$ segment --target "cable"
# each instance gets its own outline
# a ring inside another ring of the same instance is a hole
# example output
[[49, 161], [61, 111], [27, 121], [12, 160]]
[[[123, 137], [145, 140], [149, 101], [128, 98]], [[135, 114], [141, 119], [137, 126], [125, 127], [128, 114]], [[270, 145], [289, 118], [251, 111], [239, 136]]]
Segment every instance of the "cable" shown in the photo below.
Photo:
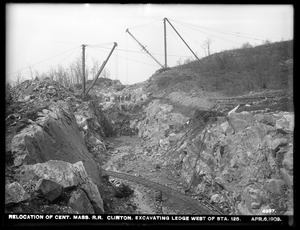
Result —
[[[198, 29], [193, 29], [195, 30], [196, 30], [204, 34], [217, 38], [219, 38], [219, 39], [228, 41], [232, 43], [239, 44], [239, 45], [243, 44], [243, 43], [235, 41], [232, 40], [224, 37], [221, 37], [217, 35], [210, 34], [206, 32], [204, 32]], [[194, 28], [190, 28], [192, 29]]]
[[81, 46], [77, 46], [75, 47], [74, 47], [71, 49], [65, 51], [56, 55], [43, 60], [44, 61], [41, 61], [32, 65], [30, 65], [26, 67], [24, 67], [14, 72], [8, 73], [8, 75], [14, 74], [20, 71], [29, 67], [30, 66], [32, 67], [47, 61], [56, 57], [62, 54], [72, 50]]
[[113, 42], [106, 42], [106, 43], [92, 44], [87, 44], [87, 46], [103, 46], [112, 45], [115, 43]]
[[130, 60], [136, 62], [148, 65], [155, 66], [157, 67], [157, 65], [152, 64], [144, 62], [139, 61], [134, 59], [124, 57], [119, 55], [119, 57]]
[[116, 48], [115, 58], [116, 56], [116, 63], [115, 70], [116, 74], [115, 72], [116, 80], [118, 80], [118, 51]]
[[222, 40], [228, 41], [232, 43], [239, 44], [239, 45], [243, 44], [243, 43], [235, 41], [232, 40], [224, 37], [221, 37], [217, 35], [210, 34], [201, 30], [193, 28], [190, 28], [196, 30], [202, 33], [213, 37], [218, 38]]
[[[128, 52], [126, 52], [126, 84], [128, 84]], [[128, 51], [128, 36], [126, 36], [126, 48]]]
[[[144, 52], [140, 51], [131, 50], [125, 49], [115, 48], [118, 49], [120, 51], [128, 52], [137, 53], [141, 53], [139, 54], [143, 53], [144, 55]], [[168, 56], [183, 57], [190, 57], [188, 56], [178, 55], [172, 54], [168, 54]], [[91, 48], [109, 49], [111, 48], [103, 47], [92, 47]], [[152, 53], [152, 54], [164, 56], [164, 54], [156, 53]]]
[[142, 27], [146, 25], [152, 24], [157, 22], [162, 20], [160, 19], [158, 20], [157, 20], [147, 23], [135, 26], [129, 28], [127, 29], [131, 29], [131, 30], [135, 28]]
[[[155, 65], [148, 63], [143, 62], [133, 59], [125, 57], [118, 55], [118, 57], [119, 57], [133, 61], [138, 62], [144, 64], [150, 65], [153, 66], [158, 66], [156, 65]], [[99, 51], [100, 51], [104, 53], [108, 53], [98, 48], [92, 48]], [[112, 55], [117, 55], [113, 53]]]
[[[249, 38], [256, 40], [259, 40], [264, 41], [264, 39], [258, 39], [259, 37], [261, 38], [265, 38], [264, 36], [260, 36], [256, 35], [243, 33], [234, 31], [224, 30], [212, 27], [204, 26], [195, 25], [183, 22], [177, 21], [179, 20], [173, 20], [173, 19], [171, 20], [181, 24], [185, 24], [185, 25], [199, 28], [203, 28], [204, 29], [216, 31], [216, 32], [228, 34], [234, 36]], [[246, 36], [244, 36], [242, 34], [249, 35], [252, 37]]]
[[213, 37], [215, 37], [223, 40], [227, 40], [227, 41], [241, 45], [243, 43], [239, 42], [233, 41], [227, 38], [222, 37], [215, 35], [210, 34], [201, 30], [195, 28], [191, 28], [190, 26], [186, 25], [184, 26], [189, 27], [194, 30], [196, 30], [204, 34], [209, 35]]
[[[173, 29], [172, 31], [174, 32], [170, 33], [168, 33], [172, 35], [168, 37], [171, 39], [172, 37], [174, 40], [174, 37], [179, 46], [184, 47], [184, 50], [186, 50], [187, 46], [185, 45], [184, 44], [180, 38], [179, 39], [178, 33], [177, 35]], [[190, 58], [190, 56], [178, 56], [181, 57]], [[170, 44], [169, 46], [171, 46], [171, 42], [172, 41], [167, 42]], [[170, 56], [169, 54], [168, 56]]]
[[[59, 62], [59, 63], [54, 66], [55, 67], [59, 65], [60, 64], [69, 57], [73, 54], [74, 54], [76, 50], [74, 51], [66, 57]], [[76, 55], [82, 51], [78, 50], [77, 51], [75, 56], [78, 56]]]

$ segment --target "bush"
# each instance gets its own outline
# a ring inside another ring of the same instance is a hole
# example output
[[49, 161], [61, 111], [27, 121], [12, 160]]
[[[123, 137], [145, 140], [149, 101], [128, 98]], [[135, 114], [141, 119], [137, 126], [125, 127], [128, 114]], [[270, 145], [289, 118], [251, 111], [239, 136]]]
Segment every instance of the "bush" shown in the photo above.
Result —
[[232, 54], [231, 54], [227, 51], [225, 51], [216, 56], [216, 62], [217, 68], [222, 70], [227, 69], [227, 70], [231, 68], [235, 63], [235, 59], [233, 58]]
[[252, 48], [252, 45], [248, 42], [245, 43], [241, 45], [243, 46], [240, 48], [244, 49], [247, 49]]

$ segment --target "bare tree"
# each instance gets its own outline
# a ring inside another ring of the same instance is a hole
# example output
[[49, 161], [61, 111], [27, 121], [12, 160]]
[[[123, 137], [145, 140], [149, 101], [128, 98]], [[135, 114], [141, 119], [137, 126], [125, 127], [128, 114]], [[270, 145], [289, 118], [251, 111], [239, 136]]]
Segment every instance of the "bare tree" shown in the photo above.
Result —
[[57, 77], [56, 81], [57, 81], [62, 85], [66, 87], [67, 85], [68, 87], [69, 82], [68, 84], [67, 74], [67, 70], [65, 68], [64, 69], [62, 65], [59, 65], [56, 72], [56, 77]]
[[37, 70], [35, 70], [35, 80], [40, 79], [46, 78], [47, 76], [48, 75], [44, 72], [40, 72]]
[[202, 45], [201, 46], [201, 47], [204, 51], [206, 57], [207, 55], [206, 46]]
[[208, 37], [203, 43], [201, 46], [204, 51], [206, 56], [209, 56], [211, 53], [211, 44], [213, 41], [211, 37]]
[[35, 80], [39, 79], [39, 77], [40, 79], [43, 74], [42, 72], [42, 74], [37, 70], [33, 71], [35, 72], [34, 76], [35, 74]]
[[184, 60], [184, 64], [186, 64], [190, 63], [193, 59], [192, 57], [189, 57]]
[[92, 62], [93, 60], [93, 65], [90, 72], [91, 72], [92, 78], [94, 79], [95, 78], [97, 73], [100, 68], [100, 66], [99, 61], [93, 58]]
[[243, 49], [247, 49], [252, 48], [252, 45], [248, 42], [244, 43], [243, 42], [242, 47]]
[[21, 75], [21, 71], [17, 71], [19, 72], [16, 72], [15, 77], [16, 79], [15, 84], [18, 85], [23, 82], [23, 79]]
[[89, 77], [90, 69], [89, 71], [89, 67], [86, 63], [85, 65], [85, 81], [87, 81]]
[[104, 68], [101, 74], [102, 77], [105, 78], [110, 78], [111, 75], [109, 69], [105, 68]]
[[182, 62], [182, 58], [180, 58], [180, 59], [176, 61], [176, 65], [179, 66], [180, 66]]
[[75, 67], [71, 64], [69, 67], [68, 74], [69, 72], [71, 84], [76, 84], [76, 80], [77, 80], [76, 74], [74, 68]]
[[54, 80], [55, 76], [55, 71], [53, 67], [51, 66], [48, 72], [48, 75], [51, 80]]
[[76, 84], [80, 84], [81, 83], [82, 75], [82, 60], [79, 56], [71, 65], [72, 73], [76, 79]]
[[34, 73], [33, 69], [31, 65], [29, 65], [28, 68], [29, 69], [28, 72], [32, 80], [34, 80]]

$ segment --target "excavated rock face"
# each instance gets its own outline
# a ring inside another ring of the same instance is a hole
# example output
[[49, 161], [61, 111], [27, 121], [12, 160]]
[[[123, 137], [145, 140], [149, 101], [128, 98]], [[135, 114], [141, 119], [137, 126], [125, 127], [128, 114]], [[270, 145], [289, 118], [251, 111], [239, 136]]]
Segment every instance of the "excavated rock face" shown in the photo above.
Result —
[[76, 107], [74, 112], [76, 119], [76, 121], [83, 135], [85, 144], [89, 152], [92, 153], [94, 160], [101, 165], [103, 161], [103, 156], [107, 151], [105, 143], [105, 138], [110, 137], [114, 135], [114, 131], [112, 126], [109, 120], [105, 115], [102, 110], [98, 105], [96, 101], [92, 100], [91, 101], [82, 103], [81, 105]]
[[[97, 186], [100, 186], [98, 165], [94, 160], [91, 153], [87, 150], [82, 136], [77, 125], [75, 118], [67, 103], [59, 101], [55, 104], [51, 104], [48, 109], [44, 109], [39, 113], [39, 117], [34, 124], [29, 125], [12, 138], [12, 143], [11, 150], [14, 160], [14, 166], [27, 166], [33, 168], [34, 174], [40, 178], [50, 180], [60, 184], [64, 187], [76, 186], [80, 183], [82, 188], [89, 194], [89, 199], [94, 203], [98, 213], [103, 213], [103, 202]], [[50, 191], [46, 191], [42, 189], [44, 195], [48, 200], [52, 201], [61, 194], [52, 195], [57, 188], [52, 183]], [[71, 163], [78, 164], [77, 162], [81, 162], [79, 173], [75, 170], [72, 175]], [[41, 165], [42, 162], [49, 162], [50, 166], [46, 168]], [[64, 166], [57, 163], [54, 165], [52, 160], [58, 160], [63, 164], [68, 164]], [[81, 178], [76, 179], [76, 174], [80, 175], [86, 183], [80, 182]], [[66, 178], [59, 178], [60, 174], [66, 176]], [[67, 180], [71, 178], [71, 183]], [[49, 175], [46, 173], [54, 173]], [[71, 174], [69, 177], [67, 173]]]
[[30, 125], [19, 132], [12, 140], [12, 145], [11, 150], [14, 157], [14, 162], [15, 166], [19, 166], [23, 164], [32, 164], [44, 162], [51, 160], [60, 160], [72, 163], [75, 163], [79, 161], [83, 161], [88, 173], [96, 184], [99, 176], [97, 168], [97, 165], [92, 156], [88, 151], [86, 147], [82, 136], [79, 130], [74, 116], [66, 102], [59, 101], [55, 104], [50, 105], [48, 109], [44, 109], [37, 115], [41, 116], [37, 119], [35, 124]]
[[177, 151], [170, 153], [165, 161], [181, 170], [181, 178], [188, 184], [192, 184], [192, 188], [195, 193], [207, 194], [207, 197], [219, 204], [226, 210], [232, 209], [231, 213], [247, 215], [261, 215], [264, 209], [275, 209], [277, 214], [289, 213], [293, 212], [293, 140], [294, 114], [290, 112], [285, 112], [253, 115], [251, 112], [245, 112], [237, 113], [233, 111], [226, 117], [218, 117], [216, 122], [208, 122], [203, 130], [198, 129], [198, 134], [189, 136]]
[[[136, 121], [143, 119], [140, 115], [141, 108], [145, 102], [146, 103], [149, 98], [150, 94], [145, 94], [140, 84], [127, 86], [122, 85], [118, 80], [112, 80], [104, 78], [99, 78], [95, 86], [91, 91], [91, 95], [97, 96], [97, 101], [90, 101], [84, 108], [79, 111], [75, 111], [76, 120], [84, 129], [90, 125], [97, 129], [97, 123], [89, 124], [89, 118], [96, 118], [97, 121], [101, 122], [101, 128], [104, 130], [97, 130], [97, 133], [92, 135], [101, 141], [101, 138], [98, 138], [97, 135], [104, 137], [119, 136], [123, 135], [130, 136], [137, 134]], [[85, 138], [87, 145], [92, 146], [91, 142], [95, 142], [95, 138], [91, 138], [91, 141], [88, 141], [88, 138]], [[87, 137], [91, 136], [89, 132], [85, 133]], [[92, 148], [88, 148], [91, 152], [95, 152]], [[103, 151], [100, 145], [98, 151]], [[131, 122], [135, 120], [135, 124]]]
[[162, 144], [163, 140], [170, 132], [170, 130], [180, 130], [180, 128], [189, 118], [179, 113], [172, 112], [172, 105], [162, 103], [158, 100], [154, 100], [145, 108], [146, 118], [138, 123], [137, 127], [139, 131], [138, 136], [146, 140], [155, 144]]
[[[92, 102], [84, 102], [77, 98], [70, 92], [56, 82], [47, 78], [42, 80], [26, 81], [10, 90], [10, 101], [6, 109], [6, 188], [6, 207], [8, 212], [71, 213], [104, 213], [103, 201], [100, 192], [102, 193], [107, 190], [100, 179], [101, 169], [98, 165], [96, 156], [90, 151], [89, 143], [96, 151], [102, 149], [96, 154], [101, 155], [106, 149], [103, 139], [110, 135], [110, 125], [101, 110]], [[81, 115], [82, 120], [86, 120], [86, 127], [82, 127], [80, 121], [76, 122], [74, 111], [76, 115]], [[82, 203], [83, 210], [74, 205], [76, 202]], [[70, 190], [77, 190], [69, 196], [64, 195]], [[88, 111], [86, 115], [83, 111]]]

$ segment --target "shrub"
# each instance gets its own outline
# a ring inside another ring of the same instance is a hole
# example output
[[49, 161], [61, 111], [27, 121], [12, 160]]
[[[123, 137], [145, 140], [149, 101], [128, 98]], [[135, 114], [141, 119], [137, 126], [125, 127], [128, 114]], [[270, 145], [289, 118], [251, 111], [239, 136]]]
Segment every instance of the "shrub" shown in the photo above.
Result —
[[244, 49], [247, 49], [252, 48], [252, 45], [248, 42], [245, 43], [241, 45], [243, 46], [240, 48]]

